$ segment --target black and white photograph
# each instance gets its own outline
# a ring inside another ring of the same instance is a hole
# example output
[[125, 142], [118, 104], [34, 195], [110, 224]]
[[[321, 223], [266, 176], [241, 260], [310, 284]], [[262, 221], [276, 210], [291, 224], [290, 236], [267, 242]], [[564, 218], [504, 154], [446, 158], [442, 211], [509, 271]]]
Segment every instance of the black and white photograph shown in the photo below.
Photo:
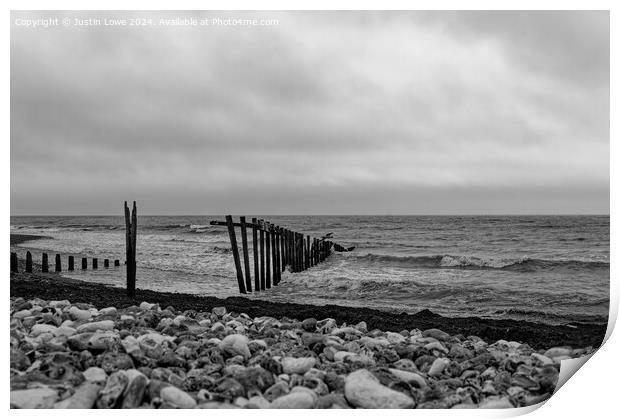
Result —
[[606, 338], [610, 313], [610, 10], [159, 10], [11, 10], [10, 15], [10, 409], [520, 409], [543, 405], [561, 385], [561, 365], [594, 355]]

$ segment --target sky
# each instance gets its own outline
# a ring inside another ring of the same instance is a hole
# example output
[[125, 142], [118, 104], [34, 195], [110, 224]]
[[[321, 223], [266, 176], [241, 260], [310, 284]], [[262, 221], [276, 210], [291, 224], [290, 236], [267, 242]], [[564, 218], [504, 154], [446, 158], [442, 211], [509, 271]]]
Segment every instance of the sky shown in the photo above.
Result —
[[[122, 215], [123, 201], [137, 200], [140, 214], [550, 214], [609, 213], [609, 13], [604, 11], [396, 12], [12, 12], [11, 41], [11, 215]], [[110, 26], [105, 23], [132, 18], [150, 20], [151, 26]], [[226, 19], [270, 20], [269, 25], [243, 26], [226, 24]], [[196, 19], [197, 26], [169, 25], [179, 18]], [[56, 19], [62, 24], [45, 27], [40, 19]]]

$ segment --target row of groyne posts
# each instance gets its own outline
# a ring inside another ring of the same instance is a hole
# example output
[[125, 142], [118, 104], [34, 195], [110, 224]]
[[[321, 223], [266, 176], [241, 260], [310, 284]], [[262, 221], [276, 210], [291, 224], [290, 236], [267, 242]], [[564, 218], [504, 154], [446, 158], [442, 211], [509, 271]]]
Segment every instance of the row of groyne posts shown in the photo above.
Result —
[[[252, 218], [251, 222], [247, 222], [245, 216], [240, 216], [239, 222], [234, 222], [232, 216], [228, 215], [225, 221], [211, 221], [209, 225], [226, 226], [228, 230], [235, 267], [239, 290], [241, 294], [263, 291], [279, 284], [281, 280], [281, 274], [289, 265], [291, 272], [301, 272], [324, 261], [331, 253], [333, 243], [324, 239], [318, 239], [273, 224], [262, 219]], [[241, 242], [241, 247], [243, 255], [243, 266], [240, 257], [235, 227], [240, 228]], [[248, 229], [252, 229], [252, 259], [250, 255], [248, 241]], [[252, 264], [254, 273], [254, 285], [252, 285]]]
[[[131, 297], [135, 296], [136, 270], [136, 249], [137, 227], [137, 214], [136, 203], [134, 200], [131, 214], [126, 201], [124, 205], [126, 228], [126, 259], [125, 263], [127, 271], [127, 295]], [[25, 270], [28, 274], [33, 272], [33, 263], [31, 251], [26, 251]], [[11, 272], [18, 272], [19, 268], [17, 253], [11, 252], [10, 266]], [[42, 253], [41, 266], [41, 272], [45, 273], [49, 272], [48, 253]], [[54, 272], [62, 272], [62, 263], [60, 254], [55, 254]], [[69, 254], [67, 264], [67, 271], [75, 271], [75, 257]], [[81, 270], [88, 270], [88, 258], [82, 256], [81, 261]], [[98, 269], [99, 258], [92, 258], [92, 270]], [[110, 259], [103, 259], [103, 264], [104, 268], [110, 268]], [[120, 267], [120, 259], [114, 259], [113, 262], [114, 267]]]
[[[324, 238], [319, 239], [275, 225], [262, 219], [252, 218], [251, 224], [242, 215], [238, 223], [233, 222], [232, 215], [227, 215], [225, 221], [210, 221], [211, 225], [226, 226], [228, 230], [240, 294], [263, 291], [279, 284], [281, 280], [281, 274], [288, 266], [291, 272], [301, 272], [322, 262], [331, 254], [334, 243]], [[125, 200], [124, 208], [126, 227], [126, 248], [127, 296], [135, 297], [136, 272], [137, 209], [135, 200], [131, 212]], [[29, 250], [26, 254], [25, 272], [33, 272], [32, 254]], [[16, 253], [11, 252], [11, 272], [18, 272], [18, 258]], [[41, 272], [49, 272], [48, 254], [43, 252], [42, 257]], [[243, 253], [243, 267], [237, 242], [236, 227], [240, 228], [242, 255]], [[55, 272], [62, 272], [61, 254], [56, 254], [55, 265]], [[75, 268], [75, 256], [68, 256], [68, 270], [72, 272]], [[248, 229], [252, 230], [252, 249], [253, 257], [251, 261], [248, 240]], [[88, 259], [82, 257], [82, 270], [88, 269]], [[92, 269], [98, 269], [98, 258], [92, 258]], [[110, 259], [104, 259], [104, 268], [110, 267]], [[254, 269], [254, 287], [252, 283], [251, 263]], [[114, 267], [120, 266], [120, 260], [114, 259]]]
[[[26, 251], [25, 267], [24, 271], [28, 273], [33, 273], [33, 263], [31, 251]], [[43, 252], [41, 260], [41, 272], [45, 273], [49, 272], [49, 259], [47, 253]], [[18, 272], [18, 260], [17, 253], [11, 251], [11, 263], [10, 261], [11, 272]], [[60, 254], [55, 254], [54, 272], [62, 272], [62, 263]], [[69, 255], [67, 261], [67, 271], [75, 271], [75, 258], [73, 255]], [[82, 256], [81, 261], [81, 270], [88, 270], [88, 258]], [[98, 269], [99, 258], [92, 258], [92, 269]], [[104, 268], [110, 268], [110, 259], [103, 259], [103, 264]], [[118, 259], [113, 260], [113, 265], [116, 267], [120, 266], [120, 260]]]

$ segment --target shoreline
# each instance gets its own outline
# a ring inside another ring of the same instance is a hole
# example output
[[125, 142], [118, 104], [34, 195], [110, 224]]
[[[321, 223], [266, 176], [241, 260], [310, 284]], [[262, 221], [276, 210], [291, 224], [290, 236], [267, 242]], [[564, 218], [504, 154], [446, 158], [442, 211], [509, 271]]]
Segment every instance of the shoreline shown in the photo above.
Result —
[[244, 313], [252, 317], [269, 316], [279, 318], [285, 317], [295, 319], [315, 318], [319, 320], [332, 317], [339, 323], [355, 324], [363, 321], [367, 323], [369, 330], [376, 329], [398, 332], [402, 330], [438, 328], [448, 333], [466, 336], [476, 336], [489, 341], [505, 340], [524, 342], [537, 349], [548, 348], [559, 346], [586, 347], [600, 347], [607, 328], [607, 324], [579, 324], [560, 326], [517, 320], [486, 319], [475, 317], [445, 317], [424, 308], [414, 314], [385, 312], [376, 309], [330, 305], [316, 305], [293, 303], [281, 303], [237, 297], [220, 298], [179, 293], [160, 292], [138, 288], [134, 299], [127, 297], [123, 288], [88, 282], [67, 278], [55, 273], [44, 274], [40, 273], [27, 274], [21, 273], [11, 273], [10, 286], [10, 298], [22, 297], [26, 299], [39, 298], [46, 300], [68, 300], [72, 302], [92, 304], [95, 308], [116, 307], [120, 309], [138, 305], [145, 301], [158, 304], [163, 308], [171, 306], [176, 310], [210, 311], [215, 307], [225, 306], [229, 312]]
[[[159, 304], [163, 307], [171, 306], [178, 310], [208, 311], [215, 307], [225, 306], [229, 311], [246, 314], [254, 317], [267, 316], [303, 319], [313, 317], [319, 319], [332, 318], [341, 323], [354, 324], [364, 320], [369, 328], [398, 332], [405, 329], [417, 328], [422, 330], [435, 327], [452, 334], [473, 335], [486, 340], [495, 341], [501, 339], [525, 342], [536, 348], [547, 348], [565, 345], [576, 347], [590, 346], [597, 348], [601, 345], [607, 329], [607, 322], [596, 324], [574, 323], [567, 325], [556, 325], [512, 319], [491, 319], [475, 317], [445, 317], [422, 307], [414, 314], [389, 312], [376, 309], [333, 305], [315, 305], [290, 302], [284, 303], [238, 297], [218, 298], [193, 294], [162, 292], [137, 288], [135, 300], [127, 297], [123, 288], [68, 278], [56, 273], [43, 274], [39, 272], [29, 273], [11, 273], [10, 286], [10, 297], [41, 298], [47, 300], [69, 300], [73, 302], [87, 303], [99, 308], [109, 307], [126, 308], [146, 301]], [[11, 234], [11, 246], [33, 240], [51, 238], [46, 236], [19, 234]], [[24, 261], [20, 259], [19, 264], [22, 272]]]

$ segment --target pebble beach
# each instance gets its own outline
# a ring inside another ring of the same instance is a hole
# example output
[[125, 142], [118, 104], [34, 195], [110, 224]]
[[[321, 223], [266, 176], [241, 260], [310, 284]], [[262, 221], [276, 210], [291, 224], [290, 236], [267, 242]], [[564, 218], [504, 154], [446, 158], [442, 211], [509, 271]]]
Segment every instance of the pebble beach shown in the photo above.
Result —
[[[444, 317], [423, 309], [414, 314], [384, 312], [370, 309], [269, 302], [238, 297], [224, 299], [137, 289], [136, 298], [128, 298], [122, 288], [70, 279], [56, 273], [42, 274], [37, 266], [34, 274], [11, 273], [10, 356], [10, 408], [427, 408], [458, 409], [481, 408], [502, 409], [526, 406], [543, 402], [551, 396], [557, 384], [561, 360], [589, 355], [599, 346], [605, 328], [586, 324], [556, 326], [509, 320]], [[33, 239], [29, 236], [11, 236], [12, 243]]]
[[225, 307], [215, 307], [209, 311], [181, 310], [146, 302], [123, 308], [110, 307], [98, 308], [88, 303], [11, 297], [10, 337], [11, 383], [10, 403], [12, 408], [419, 408], [512, 408], [540, 403], [551, 396], [557, 383], [561, 360], [590, 354], [594, 349], [569, 347], [533, 348], [526, 343], [502, 340], [488, 342], [477, 336], [447, 333], [439, 329], [386, 330], [370, 329], [364, 320], [355, 324], [338, 323], [335, 319], [255, 317], [230, 311]]

